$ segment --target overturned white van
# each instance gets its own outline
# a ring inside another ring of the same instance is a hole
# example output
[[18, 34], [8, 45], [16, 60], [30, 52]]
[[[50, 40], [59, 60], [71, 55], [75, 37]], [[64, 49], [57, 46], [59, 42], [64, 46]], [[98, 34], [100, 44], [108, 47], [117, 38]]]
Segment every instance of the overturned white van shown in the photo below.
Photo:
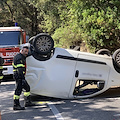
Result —
[[70, 49], [54, 48], [54, 43], [51, 37], [48, 35], [44, 33], [45, 34], [40, 34], [30, 39], [31, 48], [33, 52], [31, 56], [28, 57], [26, 62], [27, 64], [26, 79], [28, 82], [31, 88], [31, 93], [39, 95], [47, 96], [52, 97], [69, 99], [78, 98], [85, 98], [94, 96], [104, 92], [112, 86], [119, 86], [120, 84], [120, 60], [119, 58], [120, 50], [115, 51], [113, 55], [114, 56], [109, 55], [109, 52], [105, 50], [98, 52], [100, 54], [94, 54], [71, 50]]

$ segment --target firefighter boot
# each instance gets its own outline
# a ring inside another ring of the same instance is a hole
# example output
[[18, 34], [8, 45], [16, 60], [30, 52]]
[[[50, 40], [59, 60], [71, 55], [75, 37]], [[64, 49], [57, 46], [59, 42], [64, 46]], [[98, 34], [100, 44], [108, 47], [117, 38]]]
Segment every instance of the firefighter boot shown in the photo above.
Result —
[[25, 107], [28, 107], [35, 106], [35, 104], [31, 102], [31, 98], [30, 95], [28, 96], [24, 96], [25, 103]]
[[14, 103], [13, 110], [25, 110], [25, 107], [21, 107], [20, 102], [19, 104], [19, 99], [14, 99]]

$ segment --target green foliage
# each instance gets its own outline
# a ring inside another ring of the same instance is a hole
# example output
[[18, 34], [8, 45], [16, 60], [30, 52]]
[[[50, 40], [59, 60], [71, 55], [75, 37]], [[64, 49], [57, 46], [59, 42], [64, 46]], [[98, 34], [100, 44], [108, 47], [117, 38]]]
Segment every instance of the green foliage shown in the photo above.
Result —
[[55, 42], [55, 47], [69, 48], [69, 46], [73, 45], [77, 45], [81, 43], [81, 36], [80, 31], [73, 32], [75, 31], [71, 30], [73, 29], [67, 26], [65, 27], [61, 27], [56, 30], [52, 37], [53, 37], [53, 38]]
[[36, 34], [37, 34], [38, 30], [37, 26], [38, 26], [37, 20], [38, 22], [37, 16], [37, 12], [38, 12], [36, 7], [33, 2], [32, 4], [30, 0], [2, 0], [0, 3], [1, 10], [0, 11], [0, 16], [3, 16], [0, 18], [0, 22], [1, 26], [14, 26], [14, 23], [17, 22], [19, 26], [20, 26], [26, 30], [30, 36], [32, 36]]
[[87, 1], [81, 0], [74, 0], [69, 4], [69, 8], [71, 9], [71, 16], [74, 15], [74, 19], [77, 17], [79, 29], [82, 31], [82, 37], [84, 41], [86, 41], [87, 44], [90, 49], [95, 51], [101, 48], [106, 48], [111, 50], [112, 51], [118, 48], [119, 48], [120, 44], [120, 38], [119, 40], [120, 34], [119, 36], [120, 30], [119, 18], [120, 12], [120, 1], [118, 0], [111, 0], [107, 1], [103, 0], [85, 0]]
[[14, 22], [18, 22], [19, 25], [27, 31], [28, 31], [29, 36], [32, 36], [40, 32], [48, 32], [54, 38], [55, 42], [55, 46], [60, 47], [68, 48], [71, 45], [79, 45], [84, 41], [92, 52], [94, 52], [102, 48], [106, 48], [112, 51], [116, 50], [120, 45], [120, 17], [119, 19], [120, 13], [120, 1], [118, 0], [1, 0], [0, 3], [0, 22], [1, 26], [10, 26], [14, 24]]

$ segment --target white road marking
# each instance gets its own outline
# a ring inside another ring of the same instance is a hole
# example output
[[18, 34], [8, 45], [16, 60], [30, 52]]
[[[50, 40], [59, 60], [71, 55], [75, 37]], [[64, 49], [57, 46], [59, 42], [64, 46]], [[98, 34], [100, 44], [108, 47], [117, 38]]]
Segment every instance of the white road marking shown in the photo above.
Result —
[[40, 104], [47, 104], [53, 113], [56, 119], [57, 120], [64, 120], [64, 119], [59, 112], [53, 103], [49, 101], [38, 101], [40, 102], [35, 102], [33, 103]]
[[57, 120], [64, 120], [64, 119], [59, 112], [55, 106], [52, 102], [49, 102], [47, 103], [54, 115], [55, 115], [56, 119]]

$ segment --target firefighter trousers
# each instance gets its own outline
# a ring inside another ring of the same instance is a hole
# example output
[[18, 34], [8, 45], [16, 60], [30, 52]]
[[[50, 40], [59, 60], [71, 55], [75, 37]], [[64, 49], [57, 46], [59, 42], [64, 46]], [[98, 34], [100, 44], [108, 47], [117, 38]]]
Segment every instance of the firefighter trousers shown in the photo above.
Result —
[[14, 78], [16, 82], [15, 92], [14, 95], [20, 96], [22, 92], [22, 90], [25, 90], [25, 92], [30, 92], [30, 87], [26, 80], [25, 79], [21, 79], [17, 78], [17, 80], [15, 76]]

